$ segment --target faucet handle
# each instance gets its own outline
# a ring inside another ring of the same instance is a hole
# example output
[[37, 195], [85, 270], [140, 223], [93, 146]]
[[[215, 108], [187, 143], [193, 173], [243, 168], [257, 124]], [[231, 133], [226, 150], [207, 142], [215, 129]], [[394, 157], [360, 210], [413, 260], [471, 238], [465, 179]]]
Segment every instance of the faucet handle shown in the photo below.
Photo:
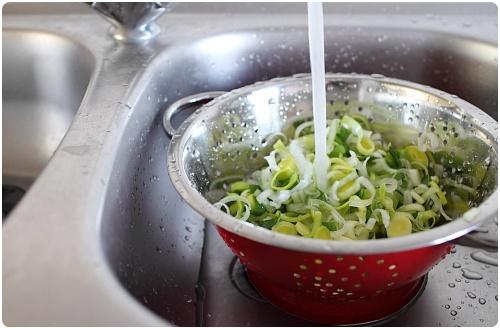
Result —
[[111, 35], [117, 40], [125, 42], [131, 42], [144, 41], [154, 37], [159, 33], [160, 28], [154, 21], [165, 12], [165, 8], [160, 2], [87, 2], [86, 4], [97, 11], [98, 13], [111, 23], [113, 27], [110, 31]]

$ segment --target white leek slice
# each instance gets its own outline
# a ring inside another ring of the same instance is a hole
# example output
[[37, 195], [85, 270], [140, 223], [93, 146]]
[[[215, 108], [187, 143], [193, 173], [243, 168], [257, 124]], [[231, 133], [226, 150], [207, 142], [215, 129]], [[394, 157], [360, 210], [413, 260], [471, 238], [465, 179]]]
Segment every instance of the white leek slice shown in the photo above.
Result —
[[296, 164], [300, 174], [300, 180], [298, 184], [292, 189], [292, 193], [303, 189], [307, 187], [312, 181], [313, 170], [313, 166], [311, 162], [307, 161], [304, 155], [300, 146], [296, 140], [292, 140], [289, 146], [289, 150]]
[[268, 197], [272, 195], [273, 193], [274, 192], [270, 189], [265, 189], [267, 190], [263, 190], [256, 198], [259, 203], [266, 205], [270, 204], [269, 203]]
[[407, 175], [409, 180], [412, 184], [412, 186], [418, 186], [421, 182], [421, 178], [418, 170], [414, 169], [407, 169]]
[[362, 127], [361, 126], [357, 121], [350, 117], [346, 115], [341, 119], [341, 123], [344, 127], [352, 132], [355, 136], [359, 136], [362, 135], [363, 131]]
[[246, 221], [247, 221], [250, 216], [250, 207], [247, 205], [243, 206], [245, 207], [245, 211], [243, 216], [242, 216], [241, 220]]
[[251, 205], [248, 199], [245, 197], [238, 195], [228, 195], [220, 200], [213, 205], [220, 208], [221, 204], [224, 204], [235, 201], [240, 201], [250, 206], [252, 206]]
[[327, 136], [327, 153], [331, 153], [334, 149], [335, 139], [339, 125], [340, 125], [340, 120], [338, 119], [333, 119], [330, 123], [329, 130]]
[[417, 192], [413, 191], [411, 191], [411, 195], [414, 200], [418, 203], [420, 204], [424, 204], [425, 203], [425, 199], [422, 198]]
[[364, 177], [360, 177], [356, 180], [360, 185], [366, 188], [370, 194], [370, 197], [366, 199], [362, 199], [357, 196], [352, 196], [349, 201], [350, 206], [353, 207], [366, 207], [372, 204], [375, 194], [375, 189], [373, 185], [369, 180]]
[[302, 131], [307, 128], [312, 127], [314, 127], [314, 122], [312, 121], [308, 121], [303, 123], [298, 126], [297, 127], [294, 134], [294, 138], [297, 139], [300, 137]]
[[387, 211], [383, 209], [377, 209], [373, 212], [375, 216], [378, 212], [380, 214], [382, 221], [383, 224], [386, 229], [390, 226], [390, 217]]
[[396, 169], [392, 169], [392, 168], [388, 166], [387, 162], [382, 158], [375, 158], [371, 163], [370, 170], [374, 172], [375, 173], [382, 174], [387, 173], [394, 174], [398, 172]]
[[425, 209], [423, 205], [415, 203], [410, 204], [404, 205], [398, 208], [397, 210], [401, 212], [418, 212], [425, 211]]
[[369, 218], [366, 224], [366, 228], [369, 230], [372, 230], [374, 227], [377, 221], [375, 218], [371, 217], [372, 218]]
[[379, 186], [384, 185], [388, 193], [392, 193], [396, 190], [398, 186], [398, 182], [396, 179], [392, 178], [383, 178], [377, 181], [377, 186]]
[[269, 168], [273, 171], [275, 171], [278, 167], [277, 162], [276, 164], [276, 159], [275, 154], [276, 156], [276, 150], [273, 150], [269, 155], [264, 157], [264, 158], [267, 162], [269, 166]]

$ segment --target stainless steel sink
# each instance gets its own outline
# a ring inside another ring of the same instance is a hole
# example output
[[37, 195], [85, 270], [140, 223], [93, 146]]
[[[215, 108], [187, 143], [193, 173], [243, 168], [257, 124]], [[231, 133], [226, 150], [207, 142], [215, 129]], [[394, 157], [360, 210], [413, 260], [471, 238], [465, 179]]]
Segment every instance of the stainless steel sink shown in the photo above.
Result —
[[[89, 51], [75, 41], [53, 34], [30, 30], [3, 29], [3, 102], [3, 119], [2, 141], [3, 150], [2, 171], [3, 185], [13, 186], [27, 190], [48, 162], [64, 136], [80, 104], [89, 83], [94, 64], [93, 57]], [[4, 197], [9, 198], [6, 194], [4, 189]]]
[[[180, 5], [158, 21], [163, 30], [156, 41], [139, 46], [118, 44], [106, 35], [108, 25], [97, 16], [84, 14], [72, 17], [56, 15], [49, 21], [40, 16], [4, 16], [4, 27], [46, 30], [72, 36], [91, 51], [96, 60], [95, 71], [88, 91], [65, 138], [44, 171], [3, 228], [4, 323], [16, 325], [40, 324], [53, 325], [253, 325], [310, 325], [275, 308], [259, 296], [245, 278], [244, 271], [221, 241], [214, 229], [184, 203], [172, 187], [166, 168], [166, 151], [169, 141], [161, 127], [161, 116], [167, 106], [183, 96], [210, 90], [230, 90], [256, 81], [308, 71], [306, 18], [300, 6], [273, 4], [187, 4]], [[497, 118], [497, 71], [496, 18], [491, 5], [428, 5], [427, 9], [403, 4], [374, 5], [368, 13], [360, 4], [327, 5], [326, 30], [327, 69], [336, 72], [378, 73], [430, 85], [466, 99]], [[497, 320], [497, 267], [470, 259], [471, 247], [456, 246], [456, 252], [431, 271], [428, 285], [418, 302], [407, 312], [388, 325], [493, 325]], [[497, 220], [475, 235], [496, 240]], [[480, 272], [483, 278], [476, 281], [462, 277], [462, 268]], [[496, 246], [481, 250], [496, 258]]]

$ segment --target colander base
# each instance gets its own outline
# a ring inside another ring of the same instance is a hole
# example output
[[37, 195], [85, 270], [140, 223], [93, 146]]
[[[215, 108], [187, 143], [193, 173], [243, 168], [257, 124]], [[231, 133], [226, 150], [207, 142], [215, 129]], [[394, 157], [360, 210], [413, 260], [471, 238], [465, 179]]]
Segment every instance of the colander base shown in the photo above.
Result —
[[385, 291], [381, 294], [375, 297], [345, 301], [335, 301], [331, 300], [327, 301], [312, 297], [297, 294], [287, 289], [281, 288], [270, 282], [251, 270], [246, 270], [250, 281], [262, 296], [269, 300], [270, 302], [282, 310], [290, 314], [315, 323], [326, 325], [355, 326], [362, 325], [378, 325], [393, 319], [408, 309], [418, 298], [424, 290], [427, 282], [427, 275], [409, 284], [396, 289]]

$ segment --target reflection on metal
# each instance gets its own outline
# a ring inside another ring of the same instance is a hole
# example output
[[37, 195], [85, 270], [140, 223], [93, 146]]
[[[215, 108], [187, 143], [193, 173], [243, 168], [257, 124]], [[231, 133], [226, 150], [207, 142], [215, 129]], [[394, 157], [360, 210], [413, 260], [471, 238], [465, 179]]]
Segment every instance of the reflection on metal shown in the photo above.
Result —
[[113, 37], [117, 40], [127, 42], [135, 42], [148, 40], [158, 35], [160, 28], [154, 21], [166, 11], [161, 3], [157, 2], [87, 2], [87, 4], [94, 9], [113, 25], [113, 27], [110, 32]]
[[3, 32], [3, 56], [2, 60], [3, 96], [3, 156], [2, 160], [3, 168], [2, 174], [4, 182], [27, 189], [42, 171], [66, 133], [79, 107], [90, 80], [93, 67], [93, 58], [91, 53], [79, 44], [57, 35], [34, 31], [9, 30]]

